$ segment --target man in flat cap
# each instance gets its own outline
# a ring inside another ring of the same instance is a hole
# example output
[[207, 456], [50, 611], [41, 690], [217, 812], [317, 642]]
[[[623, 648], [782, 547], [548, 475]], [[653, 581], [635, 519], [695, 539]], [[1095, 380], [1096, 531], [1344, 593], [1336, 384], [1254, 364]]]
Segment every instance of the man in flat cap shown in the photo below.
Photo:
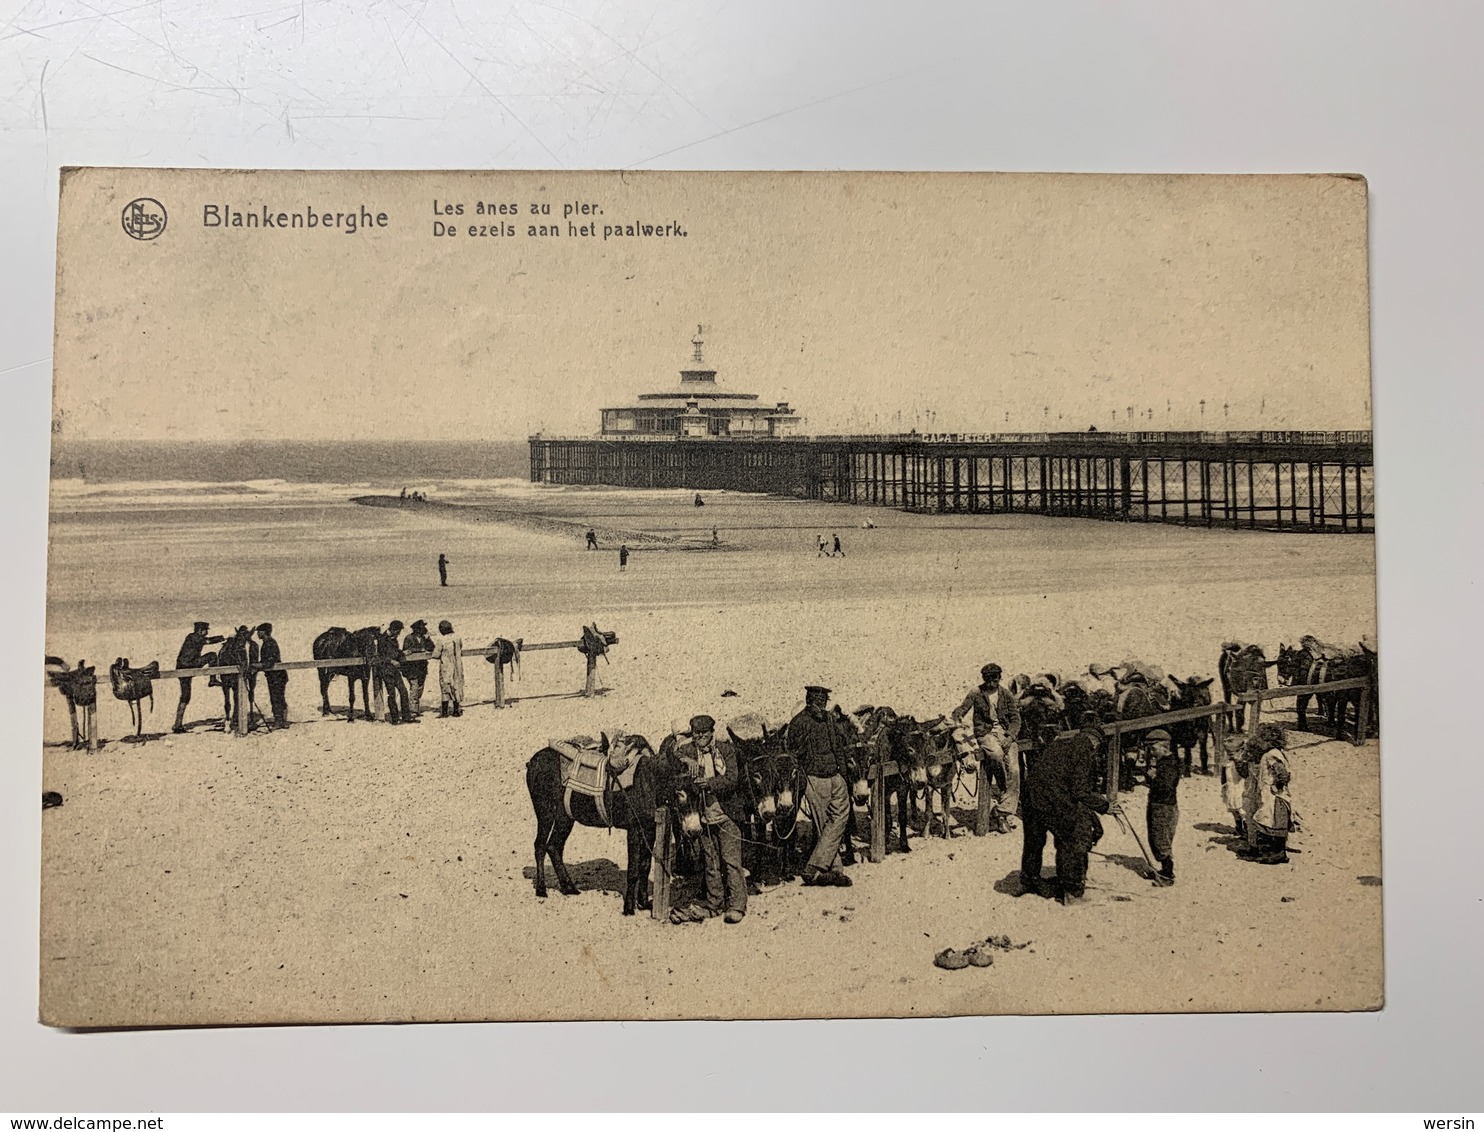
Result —
[[689, 723], [690, 739], [677, 747], [676, 754], [700, 795], [706, 898], [705, 908], [693, 910], [692, 918], [723, 915], [727, 924], [738, 924], [746, 915], [747, 891], [742, 862], [741, 838], [738, 826], [726, 813], [722, 803], [734, 793], [738, 780], [738, 759], [732, 743], [715, 739], [715, 724], [712, 717], [702, 714], [692, 718]]
[[850, 886], [852, 882], [839, 867], [839, 849], [849, 823], [851, 800], [846, 778], [850, 738], [843, 731], [839, 721], [827, 711], [831, 689], [814, 685], [805, 687], [805, 707], [788, 723], [785, 735], [785, 748], [795, 756], [806, 775], [805, 797], [816, 828], [816, 843], [803, 874], [804, 885]]
[[[203, 667], [202, 653], [207, 645], [221, 643], [226, 639], [222, 636], [208, 636], [209, 623], [205, 621], [196, 621], [191, 633], [186, 636], [178, 653], [176, 665], [177, 670]], [[184, 721], [185, 711], [191, 700], [193, 677], [179, 677], [180, 697], [173, 729], [173, 733], [185, 733]]]
[[[1028, 769], [1024, 801], [1023, 836], [1019, 895], [1058, 896], [1064, 905], [1083, 902], [1090, 851], [1103, 834], [1097, 815], [1109, 812], [1109, 799], [1098, 790], [1099, 756], [1104, 737], [1094, 715], [1085, 713], [1080, 731], [1062, 733], [1049, 742]], [[1056, 886], [1047, 885], [1040, 876], [1047, 834], [1055, 838]]]
[[[403, 660], [402, 671], [407, 683], [411, 710], [414, 717], [420, 717], [422, 699], [428, 672], [428, 660]], [[434, 649], [426, 620], [413, 621], [403, 644], [404, 655], [432, 654]]]
[[400, 635], [404, 626], [400, 620], [392, 620], [378, 639], [374, 673], [386, 691], [387, 705], [387, 721], [393, 724], [421, 722], [411, 713], [407, 687], [402, 675], [401, 668], [405, 655], [400, 643]]
[[282, 663], [281, 649], [272, 634], [273, 628], [272, 623], [264, 622], [257, 626], [255, 632], [260, 640], [258, 665], [263, 671], [269, 695], [274, 727], [281, 729], [288, 727], [288, 712], [286, 698], [286, 687], [289, 676], [287, 671], [275, 670], [270, 667]]
[[1178, 819], [1177, 792], [1181, 776], [1180, 757], [1172, 750], [1171, 735], [1161, 728], [1148, 733], [1146, 737], [1148, 798], [1146, 810], [1148, 842], [1151, 854], [1160, 866], [1159, 879], [1165, 884], [1173, 884], [1175, 879], [1172, 852], [1172, 844]]
[[1021, 725], [1021, 715], [1016, 697], [1001, 685], [1002, 669], [998, 664], [988, 663], [981, 670], [981, 684], [971, 691], [953, 715], [964, 722], [971, 722], [975, 737], [985, 757], [987, 771], [998, 793], [992, 812], [992, 823], [997, 833], [1010, 833], [1014, 827], [1014, 818], [1020, 807], [1020, 775], [1018, 738]]

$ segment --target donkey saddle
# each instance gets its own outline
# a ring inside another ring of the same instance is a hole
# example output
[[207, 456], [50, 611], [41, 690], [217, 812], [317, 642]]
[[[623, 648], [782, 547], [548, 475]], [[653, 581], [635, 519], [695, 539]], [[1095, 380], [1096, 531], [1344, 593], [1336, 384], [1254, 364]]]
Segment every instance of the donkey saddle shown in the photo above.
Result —
[[160, 670], [158, 661], [153, 661], [143, 668], [131, 668], [127, 658], [117, 658], [109, 670], [112, 692], [117, 699], [133, 703], [148, 698], [153, 709], [153, 680], [159, 676]]
[[66, 700], [73, 706], [90, 706], [96, 703], [95, 666], [85, 666], [80, 661], [78, 667], [74, 669], [48, 670], [48, 680], [59, 689]]
[[630, 748], [618, 737], [600, 742], [588, 736], [579, 736], [568, 739], [552, 739], [548, 745], [560, 755], [564, 807], [569, 817], [573, 817], [571, 801], [575, 793], [592, 798], [601, 821], [606, 825], [612, 824], [607, 807], [606, 792], [611, 784], [626, 789], [632, 787], [638, 762]]

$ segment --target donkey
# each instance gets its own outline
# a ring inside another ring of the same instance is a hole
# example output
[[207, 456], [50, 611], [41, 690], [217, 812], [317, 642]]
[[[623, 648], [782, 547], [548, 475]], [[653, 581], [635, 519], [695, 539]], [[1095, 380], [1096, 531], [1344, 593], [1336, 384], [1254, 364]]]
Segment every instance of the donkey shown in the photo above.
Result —
[[978, 768], [978, 747], [968, 726], [956, 726], [946, 716], [920, 722], [910, 716], [900, 716], [889, 730], [892, 741], [892, 753], [898, 764], [908, 768], [907, 790], [914, 795], [921, 791], [924, 807], [924, 836], [931, 836], [935, 796], [941, 800], [943, 836], [951, 837], [953, 821], [951, 811], [952, 794], [960, 772], [976, 773]]
[[754, 883], [792, 880], [797, 873], [795, 866], [794, 837], [802, 792], [798, 778], [798, 759], [784, 749], [784, 731], [769, 729], [761, 717], [747, 716], [730, 722], [726, 728], [739, 761], [737, 790], [725, 807], [743, 835], [743, 863]]
[[[1191, 776], [1194, 749], [1199, 745], [1202, 776], [1209, 774], [1209, 751], [1210, 721], [1206, 718], [1175, 722], [1169, 728], [1172, 740], [1172, 749], [1181, 755], [1183, 776]], [[1172, 710], [1209, 706], [1212, 702], [1211, 686], [1215, 678], [1200, 679], [1194, 675], [1184, 681], [1169, 675], [1169, 680], [1177, 689], [1169, 704]]]
[[[1279, 682], [1286, 685], [1322, 684], [1327, 682], [1372, 675], [1371, 660], [1363, 649], [1343, 650], [1324, 644], [1312, 636], [1304, 635], [1296, 649], [1281, 643], [1277, 662]], [[1317, 694], [1319, 709], [1331, 733], [1338, 739], [1347, 723], [1350, 705], [1354, 705], [1358, 727], [1362, 694], [1361, 689], [1349, 689], [1344, 691]], [[1307, 730], [1307, 712], [1310, 694], [1296, 696], [1297, 729]]]
[[372, 661], [376, 654], [380, 635], [379, 627], [368, 627], [352, 632], [342, 627], [333, 627], [316, 637], [312, 645], [312, 657], [316, 660], [345, 659], [365, 659], [365, 667], [353, 666], [317, 669], [322, 699], [321, 715], [332, 714], [328, 691], [331, 681], [338, 676], [346, 678], [349, 695], [347, 722], [354, 722], [355, 687], [360, 683], [366, 720], [372, 718], [369, 694]]
[[[604, 804], [609, 821], [603, 821], [594, 798], [574, 793], [571, 799], [572, 813], [566, 812], [561, 755], [549, 745], [536, 752], [526, 766], [526, 782], [538, 825], [534, 842], [536, 897], [548, 897], [543, 861], [549, 856], [562, 894], [575, 896], [580, 891], [568, 871], [562, 853], [575, 824], [598, 828], [618, 828], [627, 832], [626, 879], [622, 914], [628, 916], [651, 907], [648, 878], [652, 859], [654, 814], [658, 806], [676, 802], [676, 775], [672, 764], [654, 752], [645, 737], [629, 734], [621, 739], [625, 753], [637, 761], [632, 786], [625, 789], [612, 777], [605, 787]], [[606, 736], [603, 749], [610, 750]]]
[[905, 734], [909, 721], [897, 715], [890, 707], [863, 706], [851, 716], [861, 731], [861, 744], [855, 755], [851, 769], [852, 793], [857, 804], [864, 804], [869, 797], [869, 779], [875, 767], [885, 763], [895, 763], [894, 773], [885, 776], [881, 813], [872, 815], [872, 820], [884, 823], [884, 842], [890, 851], [892, 840], [892, 799], [896, 802], [898, 838], [896, 848], [901, 853], [909, 852], [909, 814], [915, 818], [916, 791], [909, 781], [911, 758]]
[[[1268, 689], [1267, 668], [1277, 666], [1278, 660], [1267, 660], [1262, 646], [1234, 641], [1223, 642], [1217, 665], [1224, 703], [1233, 703], [1234, 698], [1246, 692]], [[1237, 700], [1236, 727], [1239, 732], [1245, 730], [1245, 708]]]

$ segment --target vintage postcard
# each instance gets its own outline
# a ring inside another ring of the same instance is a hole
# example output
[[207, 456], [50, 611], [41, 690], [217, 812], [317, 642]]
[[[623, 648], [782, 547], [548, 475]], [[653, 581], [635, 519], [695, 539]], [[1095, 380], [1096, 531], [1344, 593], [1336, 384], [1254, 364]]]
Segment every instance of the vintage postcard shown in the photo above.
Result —
[[1377, 1009], [1384, 997], [1366, 187], [1357, 176], [1111, 176], [862, 173], [324, 172], [79, 168], [61, 175], [44, 708], [40, 1016], [68, 1027], [463, 1020], [756, 1018]]

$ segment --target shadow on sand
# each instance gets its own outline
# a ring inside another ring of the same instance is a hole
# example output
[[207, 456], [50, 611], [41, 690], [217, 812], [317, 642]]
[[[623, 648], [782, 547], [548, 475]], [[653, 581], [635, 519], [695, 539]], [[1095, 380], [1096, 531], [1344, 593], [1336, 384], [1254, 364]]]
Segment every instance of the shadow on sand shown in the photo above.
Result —
[[[567, 864], [568, 871], [577, 887], [583, 891], [598, 891], [622, 897], [626, 886], [626, 874], [624, 869], [605, 857], [584, 862]], [[546, 869], [547, 882], [553, 895], [561, 895], [555, 888], [555, 873], [548, 862]], [[522, 876], [534, 885], [535, 875], [535, 865], [524, 867]]]

